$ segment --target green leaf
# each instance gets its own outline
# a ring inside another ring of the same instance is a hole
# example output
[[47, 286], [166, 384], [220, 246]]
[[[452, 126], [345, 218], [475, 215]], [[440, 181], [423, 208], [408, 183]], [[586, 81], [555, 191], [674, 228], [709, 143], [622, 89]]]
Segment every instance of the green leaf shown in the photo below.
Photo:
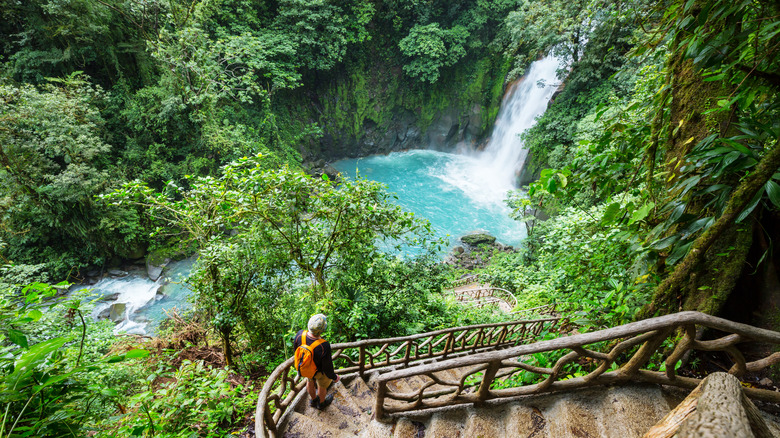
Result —
[[687, 204], [683, 203], [679, 203], [673, 210], [669, 218], [669, 222], [671, 223], [675, 223], [680, 219], [684, 212], [687, 206]]
[[13, 329], [8, 329], [8, 336], [11, 342], [20, 346], [21, 347], [26, 349], [29, 348], [27, 339], [25, 335], [21, 332], [17, 330]]
[[780, 208], [780, 185], [770, 179], [766, 184], [765, 187], [766, 192], [769, 198], [772, 203], [776, 208]]
[[686, 244], [677, 246], [672, 252], [666, 260], [666, 265], [673, 265], [686, 256], [690, 248], [694, 242], [692, 241]]
[[652, 202], [644, 205], [635, 211], [628, 223], [630, 225], [646, 218], [651, 210], [655, 207], [655, 204]]
[[660, 251], [670, 246], [678, 240], [680, 236], [674, 235], [669, 237], [659, 240], [650, 245], [651, 249]]
[[620, 203], [612, 203], [606, 208], [602, 217], [602, 224], [606, 224], [614, 222], [615, 218], [620, 211]]
[[125, 354], [125, 358], [129, 359], [136, 358], [141, 358], [149, 356], [150, 352], [148, 350], [140, 349], [134, 349], [129, 351]]
[[34, 309], [29, 312], [28, 311], [27, 317], [31, 318], [32, 321], [39, 321], [42, 316], [43, 315], [41, 311], [37, 309]]
[[759, 190], [754, 197], [750, 202], [746, 208], [742, 211], [738, 217], [735, 222], [739, 223], [743, 220], [748, 217], [758, 204], [763, 194], [763, 191]]
[[17, 360], [14, 365], [14, 370], [6, 379], [6, 386], [12, 390], [18, 390], [30, 383], [29, 379], [36, 367], [46, 360], [49, 355], [60, 348], [69, 339], [64, 337], [59, 337], [42, 342], [34, 345], [19, 358]]
[[104, 362], [109, 363], [114, 363], [121, 362], [125, 360], [125, 356], [123, 355], [117, 355], [115, 356], [110, 357]]

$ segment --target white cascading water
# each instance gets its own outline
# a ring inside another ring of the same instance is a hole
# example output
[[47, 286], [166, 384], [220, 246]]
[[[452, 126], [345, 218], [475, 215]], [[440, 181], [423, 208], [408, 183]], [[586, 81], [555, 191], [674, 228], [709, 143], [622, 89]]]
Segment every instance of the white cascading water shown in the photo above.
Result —
[[560, 65], [560, 61], [551, 55], [530, 65], [525, 77], [511, 85], [505, 96], [494, 126], [493, 134], [484, 150], [473, 155], [471, 160], [458, 160], [437, 176], [462, 190], [477, 203], [486, 204], [503, 203], [508, 191], [516, 188], [516, 179], [528, 154], [519, 135], [535, 124], [535, 119], [544, 112], [557, 87], [557, 78], [556, 73]]
[[91, 286], [77, 285], [72, 288], [71, 293], [75, 293], [86, 289], [91, 297], [86, 300], [95, 303], [91, 315], [94, 319], [111, 318], [116, 322], [115, 333], [146, 334], [154, 334], [156, 327], [165, 317], [167, 312], [175, 308], [182, 312], [192, 307], [187, 298], [191, 291], [181, 282], [191, 271], [195, 258], [187, 259], [169, 263], [165, 270], [165, 274], [156, 281], [150, 280], [145, 269], [136, 268], [126, 275], [118, 278], [107, 276]]

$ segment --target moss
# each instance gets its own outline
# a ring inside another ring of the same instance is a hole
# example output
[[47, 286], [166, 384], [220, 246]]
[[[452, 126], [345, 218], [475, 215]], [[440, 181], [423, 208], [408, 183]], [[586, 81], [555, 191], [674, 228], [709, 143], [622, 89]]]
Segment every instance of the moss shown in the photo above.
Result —
[[707, 253], [702, 269], [691, 276], [687, 291], [684, 291], [682, 307], [683, 310], [695, 310], [705, 313], [715, 315], [720, 313], [739, 278], [753, 241], [752, 227], [744, 225], [733, 227], [726, 231]]
[[380, 129], [387, 129], [394, 115], [407, 111], [414, 113], [418, 119], [416, 123], [423, 133], [444, 110], [451, 107], [459, 108], [462, 114], [467, 114], [475, 104], [481, 107], [484, 115], [480, 129], [484, 131], [491, 126], [497, 115], [503, 93], [504, 78], [511, 64], [508, 60], [499, 55], [489, 54], [480, 59], [464, 60], [456, 66], [442, 73], [442, 77], [433, 85], [420, 84], [404, 76], [401, 70], [377, 63], [369, 65], [359, 62], [351, 64], [341, 74], [335, 74], [320, 82], [315, 91], [322, 108], [316, 118], [326, 130], [334, 130], [357, 139], [365, 129], [367, 122], [372, 122]]

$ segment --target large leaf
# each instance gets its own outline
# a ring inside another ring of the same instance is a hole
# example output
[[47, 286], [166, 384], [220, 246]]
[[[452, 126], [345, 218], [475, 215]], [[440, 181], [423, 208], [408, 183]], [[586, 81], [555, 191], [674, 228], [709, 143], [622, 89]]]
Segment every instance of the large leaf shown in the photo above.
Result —
[[766, 184], [765, 187], [766, 192], [769, 198], [772, 203], [776, 208], [780, 208], [780, 185], [770, 179]]
[[148, 350], [140, 349], [134, 349], [129, 351], [124, 355], [128, 359], [137, 358], [141, 358], [149, 356], [150, 352]]
[[615, 218], [620, 211], [620, 203], [613, 203], [607, 206], [602, 217], [602, 224], [608, 224], [614, 222]]
[[64, 337], [59, 337], [42, 342], [34, 345], [20, 357], [16, 361], [14, 365], [14, 371], [6, 378], [6, 384], [8, 388], [18, 390], [26, 386], [29, 382], [30, 377], [37, 366], [44, 362], [48, 358], [50, 354], [62, 347], [63, 344], [69, 340]]
[[8, 337], [10, 341], [19, 346], [23, 348], [28, 348], [28, 342], [26, 336], [21, 332], [17, 330], [13, 329], [8, 329]]
[[628, 223], [630, 225], [646, 218], [651, 210], [655, 207], [655, 204], [652, 202], [644, 205], [635, 211]]
[[674, 265], [686, 255], [694, 242], [692, 241], [683, 245], [679, 245], [676, 247], [674, 249], [666, 260], [666, 265]]
[[759, 190], [754, 197], [750, 202], [746, 208], [742, 211], [738, 217], [735, 222], [739, 223], [749, 216], [750, 214], [755, 208], [758, 204], [763, 194], [763, 191]]
[[651, 249], [656, 250], [662, 250], [670, 246], [678, 240], [679, 240], [679, 236], [673, 235], [657, 241], [653, 242], [650, 246]]

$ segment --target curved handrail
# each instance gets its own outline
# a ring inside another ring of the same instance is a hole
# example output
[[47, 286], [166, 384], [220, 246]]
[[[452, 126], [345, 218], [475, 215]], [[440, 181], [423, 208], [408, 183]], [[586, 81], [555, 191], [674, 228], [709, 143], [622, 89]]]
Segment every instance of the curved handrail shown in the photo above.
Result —
[[[403, 337], [364, 340], [331, 345], [333, 359], [339, 375], [352, 373], [363, 376], [367, 371], [386, 370], [396, 368], [404, 368], [425, 361], [444, 359], [451, 356], [491, 350], [518, 345], [534, 339], [545, 329], [549, 331], [555, 327], [560, 318], [556, 317], [550, 317], [542, 319], [524, 320], [457, 327]], [[280, 435], [279, 427], [284, 422], [285, 416], [297, 397], [305, 387], [305, 381], [299, 377], [292, 367], [293, 360], [290, 358], [278, 366], [269, 377], [259, 395], [255, 419], [255, 431], [258, 437], [275, 437]]]
[[486, 286], [488, 287], [482, 287], [449, 292], [460, 302], [466, 302], [477, 307], [482, 307], [491, 304], [497, 304], [499, 299], [508, 305], [509, 309], [514, 309], [517, 305], [517, 300], [513, 293], [505, 289], [496, 287]]
[[[461, 404], [480, 403], [490, 400], [515, 398], [519, 396], [629, 381], [646, 382], [690, 388], [696, 387], [702, 380], [676, 375], [676, 365], [690, 350], [725, 351], [735, 362], [729, 372], [736, 375], [761, 370], [780, 361], [780, 351], [759, 360], [748, 363], [736, 347], [739, 342], [750, 341], [764, 342], [780, 345], [780, 333], [726, 320], [701, 313], [688, 311], [649, 319], [599, 331], [557, 338], [497, 351], [478, 353], [423, 366], [417, 366], [391, 372], [378, 377], [375, 413], [377, 419], [389, 414], [430, 409]], [[674, 338], [677, 328], [685, 334], [677, 343], [672, 353], [668, 355], [658, 371], [647, 369], [647, 365], [668, 338]], [[418, 375], [429, 381], [413, 393], [389, 392], [388, 382], [405, 378]], [[599, 364], [587, 374], [574, 377], [570, 376], [567, 366], [583, 359]], [[780, 403], [780, 392], [745, 387], [745, 394], [758, 399]], [[534, 353], [559, 352], [563, 355], [551, 366], [530, 363]], [[696, 340], [697, 326], [731, 333], [716, 340], [704, 341]], [[440, 379], [435, 373], [464, 367], [468, 369], [457, 382]], [[537, 377], [540, 382], [527, 385], [512, 379], [517, 373], [529, 373]], [[603, 342], [613, 347], [607, 354], [585, 347]], [[467, 392], [466, 380], [480, 379], [478, 391]], [[617, 362], [630, 353], [630, 357], [621, 364]], [[436, 390], [426, 390], [438, 383]], [[384, 403], [388, 398], [391, 404]]]

